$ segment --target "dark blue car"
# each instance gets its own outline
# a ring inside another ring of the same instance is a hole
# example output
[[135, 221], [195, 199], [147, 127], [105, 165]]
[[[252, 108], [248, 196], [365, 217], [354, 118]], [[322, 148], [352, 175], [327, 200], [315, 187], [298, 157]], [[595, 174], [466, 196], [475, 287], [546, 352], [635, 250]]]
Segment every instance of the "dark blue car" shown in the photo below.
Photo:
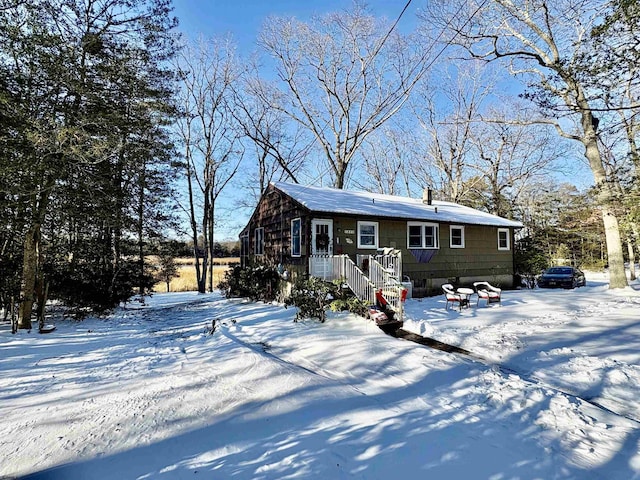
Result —
[[573, 288], [587, 285], [586, 284], [584, 273], [575, 267], [563, 266], [556, 267], [552, 267], [544, 271], [537, 279], [537, 283], [540, 288]]

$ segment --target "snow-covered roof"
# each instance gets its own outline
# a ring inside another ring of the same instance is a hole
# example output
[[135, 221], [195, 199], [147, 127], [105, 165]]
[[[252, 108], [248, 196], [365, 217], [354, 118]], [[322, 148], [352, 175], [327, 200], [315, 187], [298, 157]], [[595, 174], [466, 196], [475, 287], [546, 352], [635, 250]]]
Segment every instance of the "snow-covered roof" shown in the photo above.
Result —
[[464, 224], [522, 228], [522, 223], [504, 218], [451, 202], [435, 201], [429, 206], [419, 199], [358, 191], [342, 190], [333, 188], [308, 186], [283, 182], [272, 182], [273, 186], [289, 196], [310, 210], [316, 212], [402, 219], [422, 221], [434, 221]]

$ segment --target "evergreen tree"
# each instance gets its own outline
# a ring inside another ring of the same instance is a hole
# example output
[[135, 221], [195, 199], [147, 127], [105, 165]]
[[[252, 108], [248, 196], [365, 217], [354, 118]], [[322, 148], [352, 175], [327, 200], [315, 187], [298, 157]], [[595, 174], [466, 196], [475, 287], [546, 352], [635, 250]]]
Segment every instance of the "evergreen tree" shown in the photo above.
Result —
[[[164, 128], [167, 116], [171, 114], [171, 72], [163, 67], [174, 51], [169, 0], [150, 0], [135, 2], [124, 0], [37, 0], [0, 10], [0, 48], [3, 70], [14, 82], [3, 86], [2, 118], [12, 115], [18, 125], [14, 132], [3, 129], [2, 142], [13, 141], [14, 147], [3, 154], [3, 177], [9, 177], [14, 181], [12, 212], [22, 211], [22, 258], [20, 326], [29, 329], [34, 301], [44, 302], [45, 285], [51, 281], [51, 293], [62, 298], [72, 297], [82, 304], [88, 297], [92, 306], [107, 308], [130, 296], [134, 289], [129, 280], [136, 274], [141, 288], [144, 275], [125, 260], [122, 244], [128, 234], [137, 232], [135, 220], [140, 224], [140, 217], [132, 215], [132, 205], [149, 204], [149, 165], [167, 163], [171, 150]], [[10, 158], [21, 167], [14, 173], [5, 169]]]

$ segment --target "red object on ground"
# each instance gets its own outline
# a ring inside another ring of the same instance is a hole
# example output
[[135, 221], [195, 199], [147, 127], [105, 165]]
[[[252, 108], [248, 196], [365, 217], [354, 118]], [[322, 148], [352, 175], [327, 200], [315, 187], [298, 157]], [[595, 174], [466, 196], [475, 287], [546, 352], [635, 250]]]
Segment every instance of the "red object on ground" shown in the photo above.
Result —
[[369, 309], [369, 317], [378, 324], [386, 322], [388, 319], [387, 315], [383, 312], [374, 308], [375, 309]]
[[387, 307], [388, 303], [386, 299], [384, 297], [382, 293], [382, 289], [378, 289], [380, 290], [377, 290], [375, 295], [377, 301], [382, 308]]

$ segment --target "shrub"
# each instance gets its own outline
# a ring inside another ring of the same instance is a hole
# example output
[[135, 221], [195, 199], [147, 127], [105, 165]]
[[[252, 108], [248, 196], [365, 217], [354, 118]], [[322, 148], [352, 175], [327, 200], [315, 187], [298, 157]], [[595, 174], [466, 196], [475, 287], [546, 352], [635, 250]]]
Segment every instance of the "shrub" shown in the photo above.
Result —
[[48, 278], [50, 282], [49, 297], [60, 300], [70, 308], [82, 307], [98, 313], [109, 310], [126, 301], [136, 294], [141, 286], [146, 291], [150, 291], [154, 283], [153, 275], [147, 269], [141, 276], [138, 261], [126, 260], [121, 262], [117, 271], [113, 270], [110, 265], [105, 265], [97, 261], [73, 264], [66, 262], [48, 265]]
[[330, 305], [330, 309], [335, 312], [342, 311], [348, 311], [360, 316], [366, 317], [368, 310], [368, 304], [362, 301], [355, 296], [351, 296], [347, 298], [340, 298], [333, 301]]
[[237, 297], [241, 297], [248, 298], [254, 301], [271, 301], [275, 299], [279, 286], [280, 276], [275, 267], [260, 266], [252, 267], [242, 267], [239, 265], [235, 265], [225, 273], [225, 276], [218, 286], [225, 294], [226, 298]]
[[290, 295], [285, 301], [286, 306], [292, 305], [298, 308], [296, 316], [296, 320], [304, 318], [316, 318], [323, 322], [326, 320], [326, 310], [338, 294], [338, 285], [334, 283], [324, 281], [315, 277], [304, 278], [299, 276], [294, 283]]

